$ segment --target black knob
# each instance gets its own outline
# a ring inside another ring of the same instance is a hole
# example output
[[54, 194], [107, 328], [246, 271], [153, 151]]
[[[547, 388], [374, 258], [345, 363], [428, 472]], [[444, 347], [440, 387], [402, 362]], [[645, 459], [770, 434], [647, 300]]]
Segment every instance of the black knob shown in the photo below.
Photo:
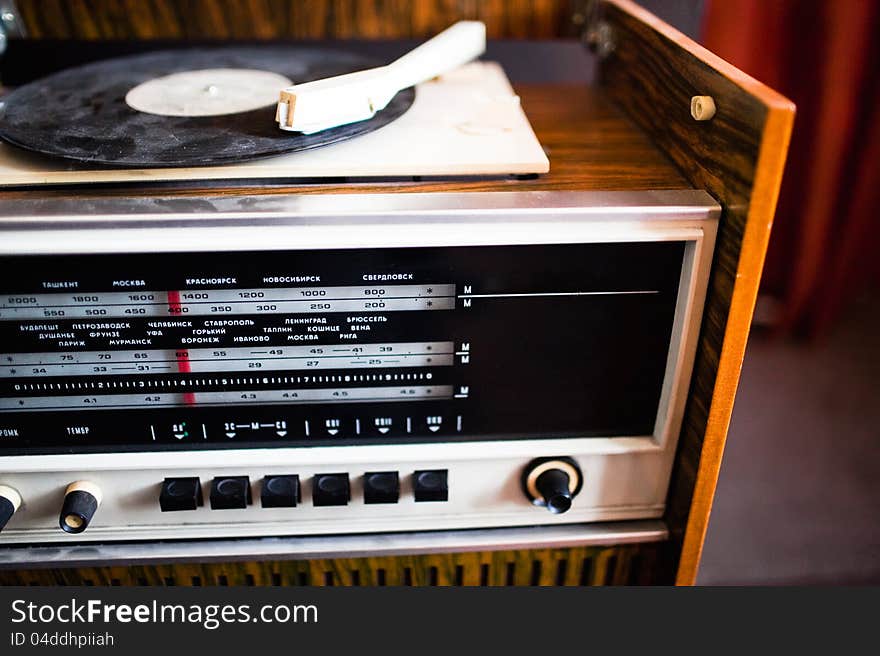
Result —
[[575, 460], [568, 457], [552, 457], [550, 458], [539, 458], [530, 462], [523, 471], [522, 482], [523, 491], [533, 504], [547, 508], [551, 513], [560, 514], [568, 511], [571, 507], [574, 497], [580, 492], [583, 482], [583, 477], [580, 469]]
[[16, 490], [5, 485], [0, 485], [0, 532], [5, 527], [19, 507], [21, 503], [21, 498]]
[[570, 476], [565, 472], [558, 469], [548, 469], [539, 475], [536, 480], [536, 488], [544, 500], [548, 510], [553, 513], [565, 513], [571, 506], [573, 496], [570, 487]]
[[59, 520], [60, 527], [67, 533], [76, 534], [81, 533], [86, 530], [93, 518], [102, 499], [101, 489], [94, 483], [87, 481], [77, 481], [67, 487]]

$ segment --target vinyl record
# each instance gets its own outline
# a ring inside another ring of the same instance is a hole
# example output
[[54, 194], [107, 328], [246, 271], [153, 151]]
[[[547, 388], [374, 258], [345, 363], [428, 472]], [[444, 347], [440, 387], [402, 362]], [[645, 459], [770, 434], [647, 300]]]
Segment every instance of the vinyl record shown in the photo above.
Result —
[[[293, 47], [270, 46], [165, 51], [108, 60], [68, 69], [20, 87], [3, 98], [0, 109], [0, 139], [32, 151], [89, 164], [135, 168], [204, 166], [227, 164], [324, 146], [370, 132], [395, 120], [409, 108], [416, 94], [413, 88], [399, 92], [386, 108], [369, 120], [333, 128], [309, 135], [280, 130], [274, 119], [277, 97], [285, 77], [295, 84], [359, 70], [382, 64], [352, 53]], [[234, 113], [215, 113], [232, 109]]]

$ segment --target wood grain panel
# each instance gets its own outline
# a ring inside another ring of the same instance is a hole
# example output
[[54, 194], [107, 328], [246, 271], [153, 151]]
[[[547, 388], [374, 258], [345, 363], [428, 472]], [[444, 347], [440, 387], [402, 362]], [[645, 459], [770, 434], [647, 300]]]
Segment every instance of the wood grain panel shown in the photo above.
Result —
[[341, 39], [422, 38], [434, 35], [458, 20], [471, 19], [484, 20], [490, 38], [550, 38], [575, 35], [573, 0], [149, 0], [17, 0], [20, 16], [30, 38], [103, 40], [108, 39], [268, 40], [277, 39]]
[[320, 559], [307, 561], [278, 561], [198, 564], [186, 563], [116, 567], [99, 567], [8, 570], [0, 570], [0, 585], [195, 586], [267, 585], [272, 586], [407, 586], [411, 585], [466, 586], [505, 586], [509, 585], [542, 586], [565, 585], [570, 586], [626, 585], [644, 583], [644, 577], [640, 575], [640, 563], [651, 563], [656, 557], [658, 544], [606, 547], [458, 553], [371, 558]]
[[[600, 63], [600, 84], [609, 95], [679, 167], [690, 183], [713, 194], [724, 207], [691, 389], [665, 515], [671, 531], [671, 547], [664, 560], [667, 578], [688, 585], [695, 580], [769, 235], [794, 116], [793, 103], [738, 70], [627, 0], [602, 0], [597, 18], [609, 26], [614, 51]], [[712, 121], [695, 121], [690, 114], [690, 101], [696, 94], [713, 96], [718, 110]]]

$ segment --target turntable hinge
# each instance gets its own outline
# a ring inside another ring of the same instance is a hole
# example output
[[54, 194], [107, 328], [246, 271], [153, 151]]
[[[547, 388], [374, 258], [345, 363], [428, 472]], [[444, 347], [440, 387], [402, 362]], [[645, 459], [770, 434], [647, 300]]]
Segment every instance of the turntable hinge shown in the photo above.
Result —
[[22, 38], [26, 36], [26, 30], [23, 22], [15, 4], [14, 0], [0, 0], [0, 55], [6, 50], [8, 38]]
[[615, 50], [616, 42], [614, 31], [607, 21], [602, 18], [599, 0], [581, 0], [576, 3], [572, 17], [572, 21], [579, 31], [579, 36], [583, 44], [600, 59], [606, 59]]

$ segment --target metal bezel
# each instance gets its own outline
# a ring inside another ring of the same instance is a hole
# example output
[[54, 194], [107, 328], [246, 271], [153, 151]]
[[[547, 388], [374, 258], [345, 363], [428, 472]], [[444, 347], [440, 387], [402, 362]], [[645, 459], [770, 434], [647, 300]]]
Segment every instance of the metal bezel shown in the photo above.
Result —
[[[360, 463], [483, 460], [532, 457], [545, 453], [563, 453], [579, 458], [644, 455], [658, 468], [658, 478], [668, 481], [684, 410], [711, 262], [720, 207], [705, 192], [693, 190], [626, 192], [502, 192], [480, 193], [296, 195], [266, 194], [256, 196], [0, 200], [0, 256], [34, 254], [250, 250], [536, 244], [592, 242], [684, 240], [687, 246], [663, 391], [653, 434], [610, 438], [579, 438], [400, 445], [316, 447], [305, 449], [245, 449], [197, 452], [10, 456], [0, 458], [0, 473], [28, 475], [44, 472], [113, 472], [223, 467], [233, 460], [241, 468], [268, 461], [295, 461], [301, 466], [335, 463], [340, 467]], [[657, 516], [666, 493], [658, 489], [655, 509], [597, 509], [595, 519]], [[126, 529], [94, 528], [85, 539], [110, 540], [126, 537]], [[144, 539], [148, 533], [138, 529], [127, 539]], [[53, 539], [37, 529], [31, 540]], [[172, 538], [176, 532], [162, 530], [155, 535]], [[179, 537], [199, 537], [191, 529]], [[26, 540], [27, 528], [15, 541]]]

